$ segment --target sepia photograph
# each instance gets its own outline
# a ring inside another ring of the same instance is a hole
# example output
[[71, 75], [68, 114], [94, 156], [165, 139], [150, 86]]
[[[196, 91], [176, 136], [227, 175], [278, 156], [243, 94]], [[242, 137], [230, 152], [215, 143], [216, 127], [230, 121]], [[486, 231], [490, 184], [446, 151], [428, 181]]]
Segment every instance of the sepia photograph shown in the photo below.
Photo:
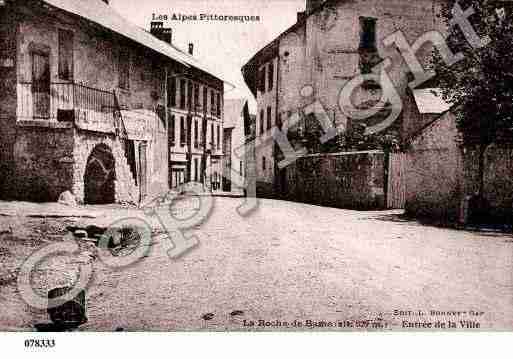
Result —
[[0, 332], [22, 334], [20, 348], [52, 351], [57, 333], [170, 333], [182, 332], [279, 333], [454, 333], [513, 332], [513, 2], [493, 0], [0, 0]]

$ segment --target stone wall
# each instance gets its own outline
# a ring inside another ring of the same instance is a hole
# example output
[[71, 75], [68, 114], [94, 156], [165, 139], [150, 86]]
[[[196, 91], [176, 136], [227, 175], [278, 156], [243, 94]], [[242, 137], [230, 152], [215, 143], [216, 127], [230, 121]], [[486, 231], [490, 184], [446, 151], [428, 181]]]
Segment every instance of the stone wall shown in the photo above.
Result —
[[14, 148], [16, 129], [15, 123], [16, 119], [16, 33], [15, 18], [7, 5], [0, 7], [0, 198], [12, 197], [13, 195], [11, 186], [14, 173]]
[[406, 188], [406, 210], [408, 214], [420, 217], [435, 217], [450, 221], [457, 220], [460, 202], [463, 197], [463, 160], [462, 153], [456, 142], [457, 132], [453, 114], [447, 113], [424, 130], [412, 143], [407, 157]]
[[285, 172], [287, 181], [286, 189], [283, 194], [287, 199], [311, 204], [361, 210], [374, 209], [381, 209], [385, 207], [384, 186], [384, 153], [379, 151], [371, 151], [369, 152], [360, 152], [305, 156], [286, 168]]
[[14, 171], [15, 185], [11, 186], [11, 193], [9, 198], [41, 202], [56, 202], [62, 192], [71, 191], [76, 197], [79, 202], [83, 203], [84, 199], [85, 175], [87, 162], [94, 148], [102, 143], [110, 149], [115, 160], [116, 178], [115, 184], [116, 196], [116, 202], [136, 204], [139, 200], [139, 190], [125, 156], [124, 143], [113, 136], [76, 130], [71, 127], [53, 128], [30, 127], [18, 127], [16, 144], [14, 148]]
[[280, 38], [279, 54], [280, 58], [278, 78], [279, 83], [278, 100], [279, 111], [282, 115], [282, 119], [286, 120], [291, 114], [296, 112], [308, 104], [308, 98], [303, 98], [300, 94], [301, 89], [307, 85], [312, 85], [305, 79], [308, 69], [307, 65], [309, 60], [306, 56], [306, 26], [298, 26], [297, 28], [284, 35]]
[[84, 202], [84, 186], [86, 167], [90, 154], [97, 145], [104, 144], [110, 149], [115, 160], [115, 167], [116, 177], [115, 184], [116, 202], [134, 204], [139, 203], [139, 190], [124, 154], [125, 152], [124, 143], [114, 136], [90, 133], [85, 133], [82, 131], [77, 131], [73, 153], [74, 158], [73, 171], [73, 183], [67, 190], [71, 189], [79, 202]]
[[[445, 222], [454, 222], [458, 220], [462, 200], [467, 196], [471, 196], [478, 192], [479, 187], [478, 166], [478, 150], [477, 146], [460, 147], [457, 140], [458, 134], [454, 114], [447, 113], [426, 128], [412, 143], [408, 153], [408, 159], [406, 181], [406, 210], [409, 215], [439, 219]], [[499, 145], [494, 144], [489, 147], [485, 154], [484, 185], [484, 195], [490, 206], [490, 215], [502, 220], [511, 221], [513, 209], [513, 146]]]
[[281, 197], [280, 194], [276, 193], [274, 186], [270, 183], [262, 181], [256, 181], [256, 196], [257, 198], [261, 198], [276, 199]]
[[485, 183], [485, 189], [486, 197], [492, 208], [492, 215], [499, 217], [503, 217], [511, 222], [513, 218], [513, 150], [512, 146], [506, 147], [491, 146], [486, 152]]
[[14, 181], [9, 198], [20, 199], [39, 202], [57, 201], [62, 192], [70, 190], [73, 183], [74, 143], [73, 128], [68, 128], [17, 127], [16, 142], [14, 149]]
[[[513, 144], [492, 144], [487, 149], [485, 153], [484, 178], [484, 196], [490, 207], [489, 209], [490, 215], [498, 220], [505, 221], [508, 223], [513, 223]], [[465, 147], [463, 156], [464, 160], [463, 165], [464, 177], [465, 175], [464, 189], [466, 195], [471, 195], [477, 192], [479, 187], [478, 167], [479, 165], [479, 152], [477, 146]]]

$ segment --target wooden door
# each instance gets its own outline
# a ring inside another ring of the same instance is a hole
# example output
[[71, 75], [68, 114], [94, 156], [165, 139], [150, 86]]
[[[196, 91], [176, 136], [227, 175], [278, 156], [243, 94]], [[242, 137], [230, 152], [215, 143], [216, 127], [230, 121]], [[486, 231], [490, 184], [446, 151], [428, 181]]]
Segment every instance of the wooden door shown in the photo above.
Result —
[[32, 85], [33, 107], [33, 118], [42, 118], [46, 119], [50, 118], [50, 85], [51, 81], [50, 76], [50, 62], [48, 54], [32, 53]]
[[404, 209], [406, 202], [406, 167], [407, 155], [403, 153], [391, 153], [389, 161], [388, 182], [387, 207], [390, 209]]
[[139, 179], [140, 187], [140, 200], [142, 201], [147, 195], [147, 144], [144, 142], [139, 145], [139, 159], [140, 169], [139, 173], [140, 175]]

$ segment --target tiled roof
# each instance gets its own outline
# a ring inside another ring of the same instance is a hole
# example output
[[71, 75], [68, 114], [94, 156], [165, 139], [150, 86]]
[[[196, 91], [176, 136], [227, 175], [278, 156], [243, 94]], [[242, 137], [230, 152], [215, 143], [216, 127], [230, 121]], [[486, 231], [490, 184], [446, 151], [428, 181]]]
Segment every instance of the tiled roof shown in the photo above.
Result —
[[158, 39], [145, 30], [133, 24], [124, 18], [111, 7], [101, 0], [42, 0], [46, 3], [62, 10], [79, 16], [130, 39], [187, 66], [191, 66], [206, 72], [220, 79], [222, 79], [206, 66], [190, 55], [174, 46]]
[[418, 109], [421, 114], [441, 114], [449, 110], [453, 105], [445, 101], [442, 97], [440, 89], [434, 88], [427, 88], [425, 89], [421, 89], [413, 90], [413, 93], [415, 100]]

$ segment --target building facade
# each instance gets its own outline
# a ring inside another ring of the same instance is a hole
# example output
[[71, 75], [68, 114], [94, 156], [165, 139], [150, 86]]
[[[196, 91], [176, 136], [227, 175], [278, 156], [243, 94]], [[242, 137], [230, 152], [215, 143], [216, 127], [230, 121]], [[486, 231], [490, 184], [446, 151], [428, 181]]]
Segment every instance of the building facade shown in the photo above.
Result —
[[[224, 103], [224, 82], [205, 71], [197, 68], [190, 68], [180, 70], [169, 74], [167, 83], [168, 99], [170, 155], [171, 159], [169, 185], [173, 189], [186, 182], [202, 183], [206, 190], [220, 191], [222, 186], [223, 133]], [[151, 33], [158, 38], [172, 46], [172, 29], [164, 27], [163, 22], [155, 21], [151, 23]], [[188, 49], [188, 55], [193, 56], [194, 46], [191, 42]]]
[[[139, 203], [149, 196], [163, 192], [174, 184], [168, 167], [181, 160], [177, 151], [170, 149], [169, 143], [172, 139], [173, 117], [182, 115], [194, 124], [186, 95], [186, 104], [175, 112], [169, 111], [168, 103], [175, 97], [180, 105], [182, 98], [168, 90], [173, 80], [180, 84], [185, 79], [190, 80], [196, 72], [203, 74], [202, 67], [194, 58], [123, 19], [109, 6], [108, 1], [94, 0], [30, 0], [26, 1], [6, 0], [0, 7], [0, 29], [3, 45], [1, 59], [2, 96], [0, 102], [0, 139], [1, 147], [0, 190], [2, 198], [38, 201], [56, 201], [62, 192], [71, 191], [79, 202], [94, 204], [120, 202]], [[221, 81], [210, 74], [206, 74], [216, 85]], [[189, 155], [188, 170], [195, 159]], [[186, 138], [182, 143], [195, 145]], [[216, 112], [212, 117], [219, 119], [221, 115]]]
[[[444, 31], [444, 26], [439, 17], [441, 0], [421, 0], [417, 1], [393, 0], [352, 1], [338, 0], [306, 0], [306, 11], [297, 14], [297, 22], [257, 53], [242, 69], [245, 80], [257, 99], [256, 135], [261, 136], [266, 145], [256, 147], [257, 190], [260, 196], [279, 195], [281, 185], [287, 178], [286, 172], [278, 168], [277, 163], [283, 155], [273, 141], [266, 141], [265, 137], [271, 135], [269, 128], [287, 126], [290, 119], [297, 115], [298, 120], [294, 127], [288, 128], [288, 136], [291, 144], [305, 146], [309, 153], [323, 152], [318, 140], [319, 124], [306, 108], [314, 102], [320, 103], [332, 125], [350, 130], [354, 122], [340, 106], [340, 94], [345, 85], [359, 75], [379, 73], [374, 67], [389, 58], [391, 63], [386, 69], [388, 77], [401, 98], [405, 99], [402, 104], [401, 114], [390, 130], [404, 140], [423, 124], [416, 118], [411, 118], [413, 104], [408, 101], [407, 90], [415, 75], [406, 63], [401, 53], [394, 44], [384, 45], [384, 39], [399, 31], [411, 45], [429, 31]], [[380, 84], [365, 82], [354, 91], [351, 99], [356, 109], [367, 109], [375, 104], [380, 104], [384, 112], [397, 110], [392, 103], [380, 103], [382, 93]], [[426, 65], [431, 55], [432, 44], [427, 44], [417, 51], [416, 55], [422, 65]]]
[[245, 182], [246, 184], [246, 171], [247, 161], [245, 141], [244, 125], [250, 118], [248, 103], [246, 99], [231, 99], [225, 101], [224, 142], [223, 148], [225, 152], [223, 170], [223, 192], [231, 192], [239, 194], [243, 193]]

